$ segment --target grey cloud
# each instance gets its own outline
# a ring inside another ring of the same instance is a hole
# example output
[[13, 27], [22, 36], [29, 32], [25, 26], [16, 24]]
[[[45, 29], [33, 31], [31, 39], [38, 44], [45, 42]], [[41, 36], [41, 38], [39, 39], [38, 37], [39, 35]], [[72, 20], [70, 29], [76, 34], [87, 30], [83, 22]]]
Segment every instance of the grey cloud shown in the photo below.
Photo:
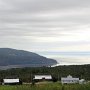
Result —
[[85, 1], [87, 0], [78, 0], [80, 1], [76, 0], [10, 0], [6, 1], [8, 0], [3, 0], [4, 2], [9, 3], [9, 5], [13, 6], [14, 9], [14, 6], [17, 11], [19, 10], [22, 11], [26, 12], [24, 11], [27, 11], [34, 12], [46, 10], [51, 10], [54, 9], [52, 10], [56, 9], [54, 10], [58, 9], [71, 8], [75, 7], [73, 8], [80, 7], [88, 7], [90, 2], [89, 0]]
[[[18, 43], [20, 43], [19, 41], [22, 39], [16, 39], [18, 36], [18, 38], [26, 36], [31, 36], [36, 38], [39, 37], [56, 37], [65, 36], [62, 32], [62, 31], [66, 31], [66, 33], [71, 30], [72, 31], [78, 30], [79, 27], [83, 25], [84, 26], [88, 24], [90, 27], [89, 21], [90, 23], [90, 15], [89, 10], [90, 12], [90, 5], [89, 7], [90, 0], [70, 0], [0, 0], [0, 2], [3, 2], [0, 5], [0, 36], [1, 38], [5, 37], [7, 41], [8, 40], [13, 38], [12, 36], [16, 36], [15, 40], [19, 40]], [[10, 38], [7, 38], [7, 36], [11, 36]], [[26, 39], [23, 38], [24, 42]], [[30, 40], [32, 41], [33, 39], [31, 38]], [[30, 41], [26, 42], [29, 43], [30, 43]]]

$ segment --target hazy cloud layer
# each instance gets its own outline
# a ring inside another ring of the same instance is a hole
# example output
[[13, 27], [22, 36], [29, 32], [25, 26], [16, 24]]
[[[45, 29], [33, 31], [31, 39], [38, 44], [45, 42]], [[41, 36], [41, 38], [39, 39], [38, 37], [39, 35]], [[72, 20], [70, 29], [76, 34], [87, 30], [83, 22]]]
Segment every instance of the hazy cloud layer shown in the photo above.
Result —
[[78, 52], [81, 51], [90, 51], [90, 8], [90, 0], [0, 0], [0, 47], [8, 47], [13, 48], [22, 49], [39, 53], [40, 52], [47, 52], [51, 51], [56, 52], [65, 51], [63, 52], [74, 51]]

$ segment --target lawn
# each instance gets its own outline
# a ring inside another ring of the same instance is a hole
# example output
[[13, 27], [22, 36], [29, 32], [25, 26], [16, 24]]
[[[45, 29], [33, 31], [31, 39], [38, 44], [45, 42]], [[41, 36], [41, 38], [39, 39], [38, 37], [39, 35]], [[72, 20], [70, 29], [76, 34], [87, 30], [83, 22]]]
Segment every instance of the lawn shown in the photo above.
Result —
[[39, 83], [33, 86], [28, 84], [29, 85], [15, 85], [11, 86], [7, 85], [2, 85], [0, 86], [0, 90], [90, 90], [90, 84], [82, 85], [77, 84], [71, 85], [62, 85], [59, 83], [50, 83], [46, 82], [48, 83]]

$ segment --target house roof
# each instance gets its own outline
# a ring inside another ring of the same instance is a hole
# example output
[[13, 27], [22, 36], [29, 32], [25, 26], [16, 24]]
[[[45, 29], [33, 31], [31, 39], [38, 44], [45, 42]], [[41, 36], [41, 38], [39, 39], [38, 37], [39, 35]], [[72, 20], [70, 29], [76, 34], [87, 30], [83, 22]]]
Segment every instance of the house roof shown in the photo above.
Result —
[[19, 81], [19, 79], [3, 79], [4, 83], [18, 83]]
[[66, 77], [62, 77], [61, 80], [79, 80], [79, 78], [74, 78], [70, 75]]
[[44, 79], [42, 78], [48, 79], [52, 79], [52, 76], [50, 75], [35, 75], [35, 78], [33, 79]]

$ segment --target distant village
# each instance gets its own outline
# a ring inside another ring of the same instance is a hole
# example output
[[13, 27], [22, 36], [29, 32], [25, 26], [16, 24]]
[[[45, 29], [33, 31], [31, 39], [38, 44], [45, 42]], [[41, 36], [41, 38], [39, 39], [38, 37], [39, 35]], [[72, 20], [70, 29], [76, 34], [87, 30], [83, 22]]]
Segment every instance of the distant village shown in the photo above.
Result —
[[[68, 77], [61, 77], [61, 81], [60, 82], [62, 85], [67, 84], [86, 84], [87, 83], [85, 79], [80, 79], [77, 77], [73, 77], [70, 75], [66, 76]], [[46, 81], [51, 82], [51, 81], [56, 82], [54, 77], [54, 80], [53, 77], [50, 75], [34, 75], [33, 79], [32, 77], [32, 81], [33, 82], [29, 83], [33, 85], [38, 82], [42, 82]], [[18, 78], [6, 78], [2, 80], [1, 84], [4, 85], [21, 85], [24, 83]]]

